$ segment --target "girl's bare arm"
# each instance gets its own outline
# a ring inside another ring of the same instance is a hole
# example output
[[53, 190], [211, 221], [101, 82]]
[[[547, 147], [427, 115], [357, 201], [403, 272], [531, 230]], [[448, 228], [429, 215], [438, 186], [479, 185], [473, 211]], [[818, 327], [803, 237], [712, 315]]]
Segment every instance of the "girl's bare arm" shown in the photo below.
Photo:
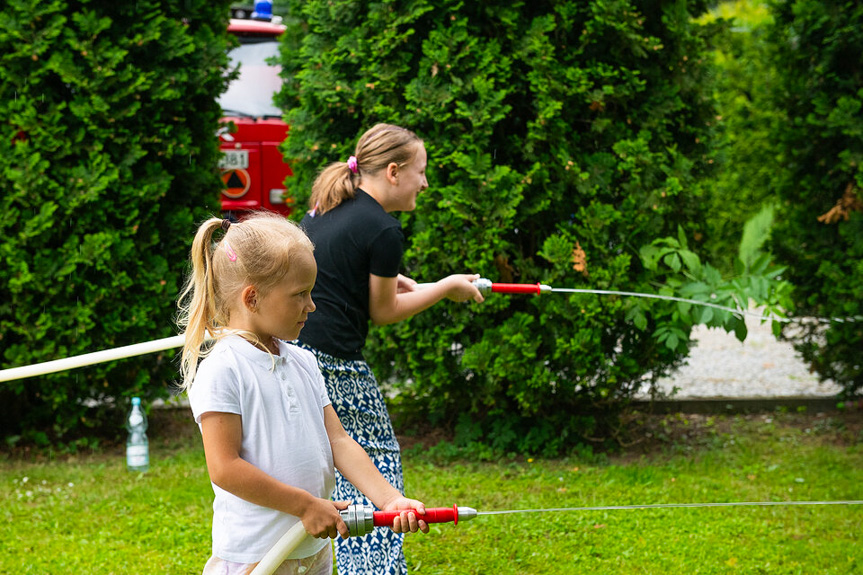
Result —
[[459, 302], [471, 300], [482, 302], [484, 298], [477, 288], [471, 282], [479, 278], [479, 275], [459, 274], [451, 275], [422, 289], [411, 289], [404, 276], [390, 278], [369, 274], [369, 307], [371, 320], [377, 325], [385, 325], [398, 322], [413, 316], [446, 298]]
[[348, 530], [338, 511], [346, 507], [346, 503], [337, 503], [316, 497], [304, 490], [282, 483], [240, 457], [242, 441], [242, 421], [240, 415], [220, 412], [207, 412], [201, 416], [202, 435], [208, 470], [212, 482], [221, 488], [247, 501], [300, 517], [307, 532], [314, 537], [333, 538], [338, 534], [348, 538]]
[[[421, 520], [425, 505], [417, 500], [407, 498], [385, 480], [361, 446], [346, 433], [332, 406], [328, 405], [324, 410], [325, 423], [331, 446], [336, 468], [380, 509], [388, 511], [405, 510], [394, 521], [392, 528], [394, 532], [415, 532], [419, 530], [425, 533], [429, 531], [428, 523]], [[419, 513], [419, 517], [411, 511], [416, 509]]]

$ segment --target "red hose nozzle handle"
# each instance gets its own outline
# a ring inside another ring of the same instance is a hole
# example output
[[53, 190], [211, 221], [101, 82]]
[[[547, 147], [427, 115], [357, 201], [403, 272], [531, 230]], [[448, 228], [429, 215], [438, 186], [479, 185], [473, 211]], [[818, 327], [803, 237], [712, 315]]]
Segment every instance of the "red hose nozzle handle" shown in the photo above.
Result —
[[520, 294], [541, 294], [541, 284], [516, 284], [492, 283], [491, 289], [493, 293]]
[[[371, 506], [363, 505], [352, 505], [340, 512], [348, 527], [351, 536], [364, 535], [372, 531], [373, 526], [391, 527], [395, 518], [406, 510], [394, 511], [372, 511]], [[459, 507], [454, 505], [450, 508], [425, 508], [425, 514], [421, 514], [415, 510], [417, 518], [430, 523], [437, 523], [452, 522], [456, 525], [460, 519], [464, 521], [476, 517], [477, 511], [468, 507]]]
[[534, 294], [547, 293], [552, 291], [551, 287], [540, 283], [534, 284], [521, 284], [493, 283], [486, 279], [481, 278], [473, 283], [483, 293], [490, 291], [494, 293], [517, 294]]
[[[459, 508], [455, 505], [451, 508], [444, 507], [442, 508], [425, 508], [425, 514], [421, 514], [415, 510], [414, 511], [418, 519], [422, 519], [428, 523], [437, 523], [452, 522], [457, 525], [459, 518]], [[375, 511], [373, 521], [375, 526], [391, 526], [395, 517], [397, 517], [404, 511]]]

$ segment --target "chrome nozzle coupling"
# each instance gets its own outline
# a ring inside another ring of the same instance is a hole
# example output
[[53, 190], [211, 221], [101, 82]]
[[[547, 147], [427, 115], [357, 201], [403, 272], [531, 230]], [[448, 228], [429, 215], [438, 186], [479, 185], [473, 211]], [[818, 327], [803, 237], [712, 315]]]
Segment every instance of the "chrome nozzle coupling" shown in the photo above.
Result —
[[340, 514], [348, 528], [350, 536], [361, 536], [371, 532], [374, 527], [374, 508], [370, 505], [365, 505], [356, 504], [348, 506], [345, 510], [340, 510]]
[[478, 279], [473, 281], [473, 285], [484, 295], [491, 293], [492, 289], [492, 283], [489, 279], [483, 278]]

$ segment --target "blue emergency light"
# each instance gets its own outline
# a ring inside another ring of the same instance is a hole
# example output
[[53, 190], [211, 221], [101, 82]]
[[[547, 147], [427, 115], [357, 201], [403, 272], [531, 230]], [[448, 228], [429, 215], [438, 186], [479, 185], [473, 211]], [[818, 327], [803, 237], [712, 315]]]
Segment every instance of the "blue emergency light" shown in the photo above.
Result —
[[257, 0], [254, 5], [254, 10], [251, 16], [251, 20], [271, 21], [273, 16], [272, 9], [272, 0]]

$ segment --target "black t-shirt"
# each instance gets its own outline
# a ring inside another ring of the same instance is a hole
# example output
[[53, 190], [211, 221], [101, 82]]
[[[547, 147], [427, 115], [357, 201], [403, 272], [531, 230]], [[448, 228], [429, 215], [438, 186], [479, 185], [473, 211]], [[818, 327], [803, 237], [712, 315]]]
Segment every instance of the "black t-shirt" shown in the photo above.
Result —
[[303, 218], [301, 225], [315, 246], [315, 257], [318, 268], [317, 280], [311, 296], [317, 308], [309, 317], [299, 337], [301, 342], [327, 354], [344, 359], [353, 360], [363, 359], [362, 350], [369, 330], [369, 274], [385, 277], [397, 277], [401, 265], [404, 238], [399, 221], [384, 210], [377, 201], [362, 190], [357, 190], [355, 198], [347, 201], [321, 215], [312, 216], [308, 214]]

